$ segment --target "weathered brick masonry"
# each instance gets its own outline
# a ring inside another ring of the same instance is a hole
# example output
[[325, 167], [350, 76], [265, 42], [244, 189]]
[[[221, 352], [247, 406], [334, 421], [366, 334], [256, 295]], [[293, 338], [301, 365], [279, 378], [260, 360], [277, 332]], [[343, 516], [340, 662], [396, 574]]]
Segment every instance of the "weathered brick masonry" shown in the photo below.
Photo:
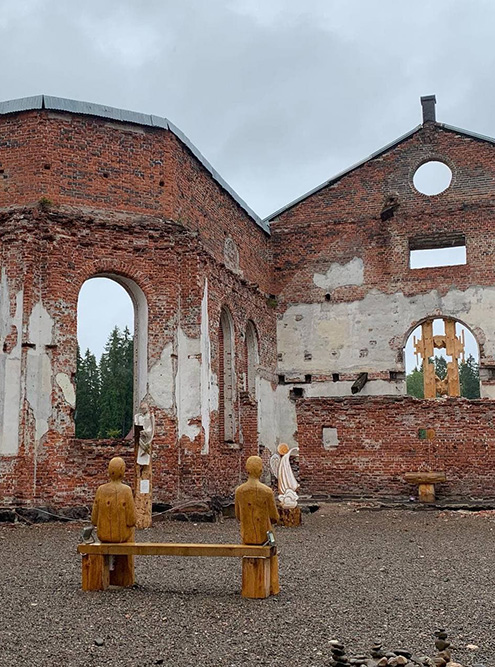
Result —
[[[229, 493], [242, 476], [242, 460], [258, 450], [252, 404], [239, 396], [244, 389], [242, 349], [247, 321], [254, 322], [259, 334], [260, 375], [273, 376], [275, 357], [275, 317], [267, 302], [271, 281], [269, 236], [169, 129], [122, 123], [99, 117], [39, 109], [0, 116], [0, 189], [2, 257], [2, 388], [3, 456], [0, 460], [0, 497], [11, 503], [47, 502], [60, 505], [88, 501], [103, 475], [110, 452], [132, 451], [130, 443], [103, 446], [74, 440], [73, 406], [69, 394], [75, 371], [77, 299], [83, 282], [94, 276], [107, 275], [122, 283], [138, 303], [136, 315], [138, 334], [136, 398], [151, 394], [157, 423], [154, 471], [156, 500]], [[221, 307], [229, 307], [234, 323], [235, 347], [239, 354], [235, 406], [239, 415], [234, 446], [218, 443], [216, 409], [211, 409], [210, 439], [206, 447], [199, 400], [201, 385], [199, 374], [202, 306], [206, 312], [211, 340], [208, 400], [214, 407], [219, 360], [216, 345]], [[179, 403], [175, 389], [183, 373], [188, 379]], [[18, 430], [18, 447], [13, 448], [9, 432], [13, 424]], [[11, 413], [18, 385], [19, 420]], [[225, 259], [226, 239], [235, 256]]]
[[[440, 401], [426, 401], [404, 396], [302, 400], [298, 401], [299, 444], [301, 449], [300, 472], [304, 491], [310, 494], [339, 497], [394, 497], [417, 496], [417, 489], [404, 481], [404, 473], [420, 471], [446, 471], [448, 483], [438, 486], [440, 496], [478, 497], [495, 496], [495, 447], [495, 402], [486, 399], [471, 401], [453, 398]], [[322, 452], [322, 431], [324, 427], [336, 428], [339, 444]], [[427, 430], [430, 437], [424, 437]]]
[[[89, 502], [112, 452], [132, 458], [131, 443], [85, 442], [74, 439], [74, 390], [77, 302], [82, 283], [95, 276], [112, 277], [127, 289], [135, 303], [136, 339], [135, 404], [146, 396], [157, 416], [153, 455], [154, 500], [167, 501], [230, 494], [242, 477], [245, 457], [258, 452], [267, 458], [281, 440], [301, 447], [300, 472], [303, 492], [336, 495], [408, 495], [412, 490], [401, 480], [404, 472], [439, 468], [447, 472], [446, 495], [494, 496], [493, 469], [495, 390], [495, 337], [492, 314], [495, 307], [495, 215], [494, 211], [495, 147], [493, 141], [429, 120], [381, 152], [271, 217], [270, 231], [229, 188], [181, 133], [165, 120], [45, 97], [0, 106], [0, 497], [5, 503], [71, 505]], [[442, 315], [466, 324], [478, 340], [482, 373], [482, 400], [419, 401], [404, 397], [404, 346], [410, 332], [423, 320]], [[409, 249], [465, 243], [468, 261], [463, 266], [410, 270]], [[436, 198], [418, 194], [411, 181], [418, 166], [433, 158], [448, 164], [454, 174], [451, 186]], [[351, 397], [351, 385], [363, 371], [369, 380], [357, 397]], [[324, 447], [323, 428], [334, 429], [339, 443]], [[435, 429], [433, 440], [419, 440], [419, 429]]]

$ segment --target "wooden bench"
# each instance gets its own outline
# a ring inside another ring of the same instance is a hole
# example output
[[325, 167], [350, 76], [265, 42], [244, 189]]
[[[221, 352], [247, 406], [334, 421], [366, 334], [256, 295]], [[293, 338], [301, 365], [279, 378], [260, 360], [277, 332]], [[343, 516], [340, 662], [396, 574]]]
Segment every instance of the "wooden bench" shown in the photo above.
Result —
[[420, 502], [429, 503], [435, 502], [435, 484], [445, 482], [446, 480], [446, 476], [444, 472], [412, 472], [405, 474], [405, 480], [409, 483], [418, 485], [419, 499]]
[[260, 546], [237, 544], [198, 544], [176, 543], [141, 543], [128, 542], [124, 543], [86, 543], [78, 545], [77, 550], [82, 556], [82, 589], [86, 591], [107, 589], [109, 585], [130, 586], [134, 585], [134, 555], [145, 555], [209, 557], [239, 557], [243, 559], [242, 576], [242, 596], [248, 598], [263, 598], [279, 593], [277, 552], [275, 546]]

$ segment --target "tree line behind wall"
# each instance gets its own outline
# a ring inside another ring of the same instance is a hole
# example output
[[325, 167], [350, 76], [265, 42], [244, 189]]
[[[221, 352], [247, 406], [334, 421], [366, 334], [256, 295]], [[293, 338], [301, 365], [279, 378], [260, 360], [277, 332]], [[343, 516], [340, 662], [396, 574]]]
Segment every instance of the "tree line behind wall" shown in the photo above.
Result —
[[126, 326], [122, 333], [116, 325], [110, 334], [99, 363], [88, 348], [82, 357], [79, 348], [77, 354], [75, 430], [76, 438], [87, 439], [116, 439], [125, 437], [130, 430], [133, 422], [133, 337]]
[[[480, 390], [479, 365], [471, 354], [467, 359], [459, 364], [459, 376], [460, 380], [461, 396], [466, 398], [473, 399], [480, 398]], [[408, 394], [417, 398], [424, 398], [424, 381], [422, 368], [415, 368], [413, 372], [407, 375], [406, 381]], [[435, 356], [433, 360], [436, 375], [441, 379], [445, 379], [447, 372], [447, 360], [442, 356]]]

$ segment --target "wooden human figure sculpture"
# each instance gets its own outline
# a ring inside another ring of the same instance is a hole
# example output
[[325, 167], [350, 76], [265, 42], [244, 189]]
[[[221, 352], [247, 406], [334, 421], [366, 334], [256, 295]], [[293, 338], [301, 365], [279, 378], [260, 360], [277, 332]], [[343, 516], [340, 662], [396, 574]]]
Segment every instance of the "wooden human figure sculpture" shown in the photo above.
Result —
[[[136, 513], [133, 496], [130, 487], [122, 483], [125, 472], [125, 461], [119, 457], [113, 457], [109, 463], [108, 470], [110, 481], [97, 489], [92, 511], [91, 522], [96, 526], [98, 539], [102, 542], [118, 543], [127, 542], [134, 542], [135, 536]], [[83, 561], [83, 590], [105, 589], [109, 584], [121, 586], [131, 586], [134, 582], [134, 557], [125, 555], [107, 556], [90, 555], [85, 557], [89, 559], [85, 567]], [[84, 574], [86, 569], [90, 580], [86, 589]], [[95, 580], [101, 579], [101, 586], [95, 587]]]
[[[246, 468], [249, 479], [235, 490], [235, 514], [240, 523], [241, 540], [244, 544], [255, 545], [265, 544], [267, 540], [267, 531], [272, 531], [272, 521], [277, 522], [279, 517], [272, 490], [260, 481], [263, 466], [261, 458], [257, 456], [252, 456], [247, 459]], [[268, 558], [243, 558], [242, 591], [243, 597], [254, 598], [263, 598], [279, 593], [278, 568], [278, 557], [275, 555]]]

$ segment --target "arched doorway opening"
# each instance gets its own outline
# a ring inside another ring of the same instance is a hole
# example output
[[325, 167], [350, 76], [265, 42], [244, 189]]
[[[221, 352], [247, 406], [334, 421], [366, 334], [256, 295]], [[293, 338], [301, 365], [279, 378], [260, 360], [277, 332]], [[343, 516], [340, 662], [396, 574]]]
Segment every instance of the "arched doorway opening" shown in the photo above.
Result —
[[449, 317], [438, 317], [424, 320], [409, 334], [405, 347], [406, 383], [408, 394], [420, 398], [436, 398], [444, 396], [460, 396], [473, 399], [480, 397], [479, 360], [479, 349], [477, 341], [470, 329], [462, 323]]
[[84, 439], [117, 439], [125, 437], [131, 428], [134, 415], [141, 399], [145, 396], [147, 389], [147, 303], [143, 292], [134, 281], [123, 276], [107, 273], [94, 275], [82, 285], [78, 300], [78, 353], [76, 379], [76, 402], [75, 421], [76, 437]]

